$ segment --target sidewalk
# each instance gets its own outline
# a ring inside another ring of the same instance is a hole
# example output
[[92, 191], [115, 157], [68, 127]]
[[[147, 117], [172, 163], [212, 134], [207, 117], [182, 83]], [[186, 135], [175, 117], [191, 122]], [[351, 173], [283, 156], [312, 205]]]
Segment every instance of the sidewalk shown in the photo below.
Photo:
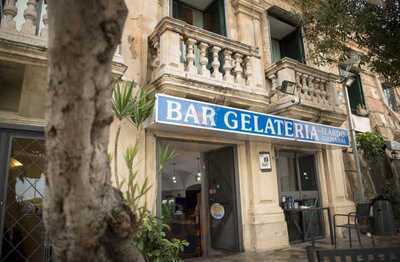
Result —
[[[258, 262], [262, 261], [281, 262], [307, 262], [307, 258], [305, 248], [311, 244], [311, 242], [297, 244], [285, 249], [255, 253], [256, 252], [247, 252], [230, 255], [223, 255], [205, 258], [184, 260], [188, 262], [202, 262], [206, 261], [215, 262]], [[376, 247], [396, 246], [400, 247], [400, 235], [392, 237], [376, 237]], [[335, 247], [330, 244], [331, 240], [325, 239], [316, 241], [316, 247], [330, 249]], [[364, 235], [362, 238], [363, 247], [372, 247], [372, 240]], [[343, 240], [338, 241], [338, 248], [349, 248], [349, 244], [348, 240]], [[357, 240], [353, 238], [353, 247], [359, 247]]]

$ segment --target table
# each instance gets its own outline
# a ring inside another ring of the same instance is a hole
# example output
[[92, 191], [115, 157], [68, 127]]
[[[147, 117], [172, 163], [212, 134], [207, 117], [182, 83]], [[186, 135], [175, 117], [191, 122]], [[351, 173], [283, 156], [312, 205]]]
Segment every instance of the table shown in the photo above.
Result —
[[[331, 213], [329, 208], [327, 207], [312, 207], [308, 208], [297, 208], [285, 209], [284, 211], [287, 222], [292, 222], [295, 226], [299, 233], [303, 235], [303, 239], [305, 240], [305, 237], [311, 235], [311, 240], [314, 246], [315, 237], [314, 232], [312, 232], [313, 227], [311, 226], [312, 220], [313, 219], [309, 219], [308, 222], [307, 226], [304, 228], [301, 227], [296, 219], [294, 219], [294, 216], [300, 213], [301, 214], [308, 213], [306, 212], [311, 212], [311, 214], [319, 214], [319, 211], [323, 213], [325, 210], [327, 213], [328, 218], [329, 230], [331, 243], [333, 246], [334, 242], [334, 239], [332, 221]], [[302, 231], [307, 230], [304, 232]], [[324, 223], [323, 226], [324, 228]]]

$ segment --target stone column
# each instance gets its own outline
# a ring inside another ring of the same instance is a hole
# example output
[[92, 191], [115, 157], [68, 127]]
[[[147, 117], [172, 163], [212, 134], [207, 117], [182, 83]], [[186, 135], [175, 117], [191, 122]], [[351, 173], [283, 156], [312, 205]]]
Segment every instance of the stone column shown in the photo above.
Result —
[[[247, 250], [261, 250], [281, 248], [289, 246], [287, 227], [283, 212], [279, 205], [279, 198], [277, 177], [276, 160], [273, 145], [265, 142], [265, 143], [249, 141], [246, 144], [246, 162], [248, 173], [247, 172], [246, 183], [245, 196], [247, 200], [246, 210], [242, 209], [242, 212], [247, 212], [244, 217], [246, 217], [244, 235], [244, 243], [248, 246], [245, 246]], [[269, 152], [271, 157], [272, 165], [272, 171], [266, 172], [261, 172], [259, 165], [259, 152]]]
[[[332, 215], [337, 214], [347, 214], [355, 210], [354, 202], [350, 201], [347, 196], [347, 182], [344, 166], [342, 148], [338, 148], [336, 149], [327, 149], [322, 152], [320, 157], [324, 164], [324, 173], [325, 175], [320, 178], [320, 183], [326, 188], [322, 192], [323, 204], [330, 207]], [[342, 232], [339, 229], [337, 232], [339, 237], [342, 236]], [[346, 221], [342, 221], [338, 221], [341, 223]]]
[[19, 115], [24, 117], [35, 118], [39, 119], [45, 117], [45, 106], [47, 99], [47, 69], [46, 67], [30, 65], [26, 65], [25, 69], [21, 95], [19, 106]]
[[253, 47], [257, 54], [256, 56], [251, 57], [249, 63], [252, 69], [252, 79], [250, 87], [252, 89], [260, 89], [260, 91], [264, 92], [265, 84], [264, 67], [263, 62], [264, 38], [266, 37], [262, 23], [266, 10], [266, 6], [263, 6], [259, 3], [257, 3], [240, 0], [233, 0], [232, 3], [235, 12], [237, 23], [237, 29], [238, 33], [237, 40]]

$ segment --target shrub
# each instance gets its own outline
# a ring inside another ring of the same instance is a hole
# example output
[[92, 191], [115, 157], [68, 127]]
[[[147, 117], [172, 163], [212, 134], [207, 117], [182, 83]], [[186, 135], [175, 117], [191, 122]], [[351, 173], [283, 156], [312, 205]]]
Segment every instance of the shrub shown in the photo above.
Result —
[[142, 254], [148, 262], [177, 262], [183, 260], [179, 257], [179, 253], [181, 253], [188, 244], [185, 240], [172, 239], [172, 240], [167, 239], [167, 231], [169, 230], [169, 226], [165, 224], [159, 219], [148, 213], [145, 217], [144, 217], [135, 237], [134, 242], [135, 246], [140, 250]]

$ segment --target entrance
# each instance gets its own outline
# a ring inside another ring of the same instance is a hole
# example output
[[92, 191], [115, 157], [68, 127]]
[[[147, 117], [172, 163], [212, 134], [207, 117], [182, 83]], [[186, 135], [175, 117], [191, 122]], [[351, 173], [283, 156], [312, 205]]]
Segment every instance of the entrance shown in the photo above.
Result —
[[0, 262], [11, 261], [51, 261], [51, 249], [46, 238], [42, 217], [45, 182], [44, 174], [45, 170], [45, 146], [42, 132], [24, 132], [0, 129], [0, 223]]
[[176, 152], [176, 157], [167, 163], [161, 173], [161, 214], [165, 223], [169, 225], [171, 229], [167, 237], [186, 240], [190, 244], [185, 249], [182, 255], [184, 258], [204, 256], [222, 252], [240, 252], [240, 242], [238, 216], [237, 184], [235, 164], [235, 148], [231, 146], [212, 144], [186, 142], [170, 140], [163, 140], [159, 145], [171, 147]]
[[316, 208], [321, 207], [321, 202], [319, 189], [318, 176], [316, 170], [316, 166], [314, 153], [305, 152], [279, 151], [278, 166], [279, 190], [281, 207], [284, 209], [288, 230], [290, 242], [299, 242], [311, 240], [311, 233], [316, 238], [323, 238], [322, 210], [310, 211], [310, 208]]

